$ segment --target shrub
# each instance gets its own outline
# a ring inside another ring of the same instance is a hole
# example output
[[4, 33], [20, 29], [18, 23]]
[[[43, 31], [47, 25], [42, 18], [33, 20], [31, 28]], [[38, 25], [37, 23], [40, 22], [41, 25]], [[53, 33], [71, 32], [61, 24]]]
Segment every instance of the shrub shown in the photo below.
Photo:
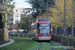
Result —
[[57, 35], [52, 35], [52, 40], [56, 42], [58, 42], [66, 46], [74, 46], [75, 49], [75, 38], [69, 37], [69, 36]]
[[4, 29], [0, 29], [0, 41], [4, 41]]

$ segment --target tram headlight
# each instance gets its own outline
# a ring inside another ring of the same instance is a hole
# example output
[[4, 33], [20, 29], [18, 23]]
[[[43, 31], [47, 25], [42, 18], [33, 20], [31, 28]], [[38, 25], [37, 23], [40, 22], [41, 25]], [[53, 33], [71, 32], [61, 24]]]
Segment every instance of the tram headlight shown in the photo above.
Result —
[[40, 33], [40, 35], [41, 35], [41, 34]]
[[51, 30], [52, 32], [52, 27]]
[[51, 33], [48, 33], [49, 36], [51, 36]]
[[48, 35], [50, 35], [49, 32]]

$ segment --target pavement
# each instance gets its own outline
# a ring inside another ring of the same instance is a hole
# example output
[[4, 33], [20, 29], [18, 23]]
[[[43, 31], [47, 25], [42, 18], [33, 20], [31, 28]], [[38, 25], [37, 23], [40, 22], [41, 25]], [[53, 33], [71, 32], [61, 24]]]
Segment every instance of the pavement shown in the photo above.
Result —
[[11, 39], [9, 39], [10, 41], [4, 44], [0, 45], [0, 49], [2, 47], [4, 47], [13, 43], [15, 41]]
[[54, 42], [60, 45], [63, 49], [63, 50], [67, 50], [69, 48], [67, 48], [61, 44], [57, 42], [53, 41], [51, 42]]

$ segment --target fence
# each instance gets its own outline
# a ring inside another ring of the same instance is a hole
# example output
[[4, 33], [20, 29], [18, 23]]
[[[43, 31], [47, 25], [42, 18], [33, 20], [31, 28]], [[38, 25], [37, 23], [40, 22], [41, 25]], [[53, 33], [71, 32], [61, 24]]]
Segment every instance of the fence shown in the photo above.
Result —
[[[64, 32], [64, 28], [57, 28], [57, 35], [62, 35]], [[66, 31], [67, 35], [71, 35], [71, 30], [72, 32], [71, 28], [67, 28]], [[56, 34], [56, 29], [53, 28], [52, 34]], [[75, 36], [75, 27], [74, 29], [74, 38]]]

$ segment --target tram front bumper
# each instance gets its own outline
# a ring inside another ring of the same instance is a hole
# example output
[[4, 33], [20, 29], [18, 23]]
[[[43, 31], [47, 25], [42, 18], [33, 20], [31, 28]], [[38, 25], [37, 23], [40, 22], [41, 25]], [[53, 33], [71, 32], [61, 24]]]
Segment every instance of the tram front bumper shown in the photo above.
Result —
[[51, 37], [38, 37], [38, 40], [51, 40]]

